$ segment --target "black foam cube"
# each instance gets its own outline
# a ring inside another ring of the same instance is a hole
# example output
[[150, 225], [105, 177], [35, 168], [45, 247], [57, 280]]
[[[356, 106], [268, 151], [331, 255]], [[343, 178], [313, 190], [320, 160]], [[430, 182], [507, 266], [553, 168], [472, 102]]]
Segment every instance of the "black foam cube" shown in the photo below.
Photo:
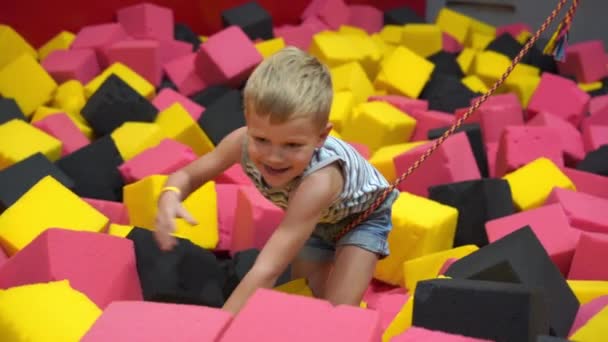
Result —
[[523, 58], [521, 62], [530, 65], [538, 67], [542, 72], [547, 72], [555, 74], [558, 74], [557, 64], [553, 56], [549, 54], [544, 54], [543, 50], [547, 42], [542, 42], [539, 40], [528, 52]]
[[535, 341], [538, 342], [570, 342], [570, 340], [563, 338], [556, 337], [552, 336], [544, 335], [539, 335]]
[[505, 55], [511, 59], [514, 59], [519, 53], [522, 49], [523, 45], [518, 41], [510, 34], [505, 32], [493, 40], [486, 46], [485, 50], [497, 52], [501, 54]]
[[10, 98], [0, 98], [0, 125], [14, 119], [19, 119], [27, 122], [27, 119], [19, 107], [14, 99]]
[[484, 179], [463, 181], [429, 187], [429, 199], [456, 208], [459, 214], [453, 245], [455, 247], [472, 244], [482, 247], [488, 245], [488, 239], [485, 227], [485, 222], [513, 214], [516, 210], [513, 204], [511, 189], [507, 181], [499, 178], [486, 178]]
[[[226, 283], [224, 287], [224, 295], [227, 299], [237, 286], [253, 266], [260, 252], [257, 248], [250, 248], [252, 249], [243, 250], [236, 253], [232, 259], [222, 261], [222, 267], [226, 275]], [[277, 280], [274, 285], [274, 287], [284, 284], [291, 280], [291, 274], [290, 267], [288, 267]]]
[[159, 248], [151, 230], [135, 226], [126, 237], [134, 242], [137, 272], [139, 276], [144, 300], [159, 302], [208, 306], [220, 308], [225, 301], [222, 291], [225, 279], [217, 259], [213, 253], [198, 246], [183, 238], [177, 238], [178, 244], [170, 251], [163, 251]]
[[231, 90], [218, 98], [207, 107], [205, 111], [198, 120], [198, 124], [207, 135], [215, 146], [227, 135], [238, 128], [245, 126], [245, 122], [243, 106], [243, 100], [240, 92], [236, 90]]
[[268, 11], [255, 1], [251, 1], [225, 10], [221, 12], [222, 23], [224, 28], [231, 26], [239, 26], [244, 32], [252, 41], [258, 39], [266, 40], [274, 38], [272, 17]]
[[173, 83], [173, 82], [167, 75], [163, 75], [161, 82], [157, 88], [156, 87], [156, 92], [159, 93], [162, 89], [167, 88], [169, 88], [177, 92], [178, 90], [177, 86]]
[[[482, 177], [486, 178], [489, 176], [487, 155], [483, 141], [480, 124], [476, 123], [464, 123], [454, 131], [457, 132], [465, 132], [474, 155], [480, 173]], [[443, 127], [430, 130], [427, 132], [428, 139], [437, 139], [447, 131], [450, 127]]]
[[409, 7], [405, 6], [385, 11], [383, 15], [383, 25], [394, 25], [401, 26], [410, 23], [425, 23], [425, 20]]
[[55, 162], [58, 167], [70, 177], [74, 180], [75, 184], [74, 190], [79, 196], [104, 200], [121, 202], [123, 193], [122, 189], [125, 184], [118, 168], [124, 161], [111, 136], [106, 135], [62, 158]]
[[584, 159], [577, 164], [576, 169], [605, 176], [608, 176], [608, 144], [606, 144], [601, 146], [597, 149], [587, 153]]
[[608, 77], [606, 77], [602, 79], [602, 87], [598, 89], [594, 90], [593, 90], [589, 92], [590, 96], [595, 97], [599, 96], [608, 95]]
[[154, 122], [158, 113], [158, 109], [147, 99], [140, 94], [122, 79], [114, 74], [111, 74], [90, 97], [82, 110], [82, 114], [84, 118], [90, 125], [96, 136], [102, 136], [111, 133], [125, 122]]
[[201, 39], [187, 24], [183, 23], [174, 23], [174, 39], [180, 41], [192, 44], [192, 51], [197, 52], [201, 44]]
[[580, 304], [572, 290], [530, 227], [525, 226], [505, 236], [454, 262], [445, 273], [446, 276], [456, 279], [465, 279], [495, 281], [510, 281], [515, 280], [529, 288], [543, 292], [549, 315], [549, 330], [548, 335], [566, 338], [578, 311]]
[[417, 285], [414, 296], [412, 325], [422, 328], [495, 341], [516, 342], [535, 342], [538, 334], [548, 334], [549, 328], [547, 307], [540, 290], [530, 288], [522, 284], [462, 279], [433, 279], [421, 281]]
[[428, 101], [430, 110], [435, 110], [449, 113], [453, 113], [456, 109], [465, 108], [470, 106], [471, 100], [481, 95], [471, 90], [463, 84], [457, 76], [446, 74], [435, 74], [425, 86], [420, 96], [420, 98]]
[[428, 57], [428, 60], [432, 62], [436, 66], [433, 70], [433, 75], [442, 74], [452, 75], [462, 79], [465, 75], [456, 59], [458, 55], [444, 51], [441, 51]]
[[61, 184], [70, 189], [74, 189], [74, 181], [45, 156], [41, 153], [36, 153], [31, 156], [16, 163], [0, 171], [0, 213], [5, 210], [13, 204], [39, 181], [46, 176], [51, 176], [61, 183]]
[[219, 99], [228, 93], [234, 90], [230, 87], [222, 84], [212, 85], [199, 92], [192, 94], [189, 98], [200, 105], [206, 108]]

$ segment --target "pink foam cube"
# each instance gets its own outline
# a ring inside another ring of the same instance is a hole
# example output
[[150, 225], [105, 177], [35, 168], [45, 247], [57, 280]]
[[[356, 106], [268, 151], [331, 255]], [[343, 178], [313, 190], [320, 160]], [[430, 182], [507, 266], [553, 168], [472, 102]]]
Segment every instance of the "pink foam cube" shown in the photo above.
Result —
[[235, 224], [236, 229], [232, 232], [232, 241], [231, 252], [234, 253], [244, 249], [256, 248], [261, 250], [269, 238], [279, 225], [284, 216], [284, 211], [264, 197], [254, 186], [241, 186], [239, 189], [235, 213], [236, 217]]
[[490, 177], [496, 177], [496, 163], [498, 155], [498, 148], [499, 144], [496, 142], [488, 142], [490, 143], [485, 143], [485, 146], [488, 163], [488, 172]]
[[578, 191], [590, 194], [601, 198], [608, 199], [608, 178], [600, 175], [572, 168], [564, 167], [562, 170], [570, 180], [574, 183], [575, 187]]
[[416, 110], [421, 111], [428, 111], [429, 105], [427, 100], [417, 99], [411, 99], [404, 96], [398, 95], [373, 95], [368, 98], [368, 102], [379, 101], [383, 101], [388, 103], [408, 114]]
[[129, 225], [129, 220], [128, 211], [126, 207], [123, 203], [119, 202], [90, 198], [81, 198], [86, 202], [97, 210], [109, 219], [110, 223], [120, 224], [121, 225]]
[[401, 287], [385, 283], [376, 279], [372, 279], [369, 284], [363, 296], [362, 300], [366, 302], [368, 308], [371, 306], [375, 306], [379, 298], [384, 294], [396, 294], [394, 293], [402, 294], [406, 294], [405, 289]]
[[297, 47], [303, 50], [308, 51], [312, 41], [313, 36], [317, 32], [315, 28], [311, 25], [306, 25], [301, 25], [296, 26], [290, 25], [284, 25], [273, 29], [273, 33], [275, 37], [280, 37], [284, 40], [286, 45], [293, 46]]
[[583, 146], [586, 152], [594, 151], [603, 145], [608, 144], [608, 125], [594, 125], [587, 121], [583, 121], [583, 124], [581, 125]]
[[482, 105], [474, 115], [478, 115], [484, 142], [499, 142], [505, 127], [513, 125], [524, 125], [524, 121], [523, 110], [519, 102], [515, 103], [516, 97], [511, 93], [494, 97], [490, 100]]
[[380, 323], [382, 331], [385, 331], [405, 304], [412, 297], [408, 294], [395, 291], [390, 292], [379, 294], [372, 303], [367, 302], [367, 308], [376, 311], [380, 314]]
[[241, 164], [234, 164], [214, 179], [216, 183], [225, 183], [245, 185], [253, 185], [251, 180], [245, 173], [242, 168]]
[[195, 70], [202, 79], [209, 85], [218, 84], [226, 84], [237, 87], [247, 79], [252, 71], [263, 59], [263, 57], [249, 38], [239, 26], [230, 26], [210, 36], [196, 54], [195, 63]]
[[563, 166], [564, 162], [561, 144], [555, 142], [560, 142], [560, 136], [553, 128], [538, 126], [507, 126], [503, 131], [498, 147], [495, 169], [495, 176], [500, 177], [519, 168], [540, 157], [545, 157], [549, 159], [558, 166]]
[[566, 52], [566, 58], [564, 62], [558, 62], [557, 64], [560, 74], [565, 75], [572, 75], [576, 78], [578, 82], [585, 83], [590, 83], [602, 80], [604, 77], [608, 76], [608, 69], [604, 58], [605, 48], [602, 40], [590, 40], [573, 44], [567, 47]]
[[58, 139], [62, 142], [62, 150], [61, 155], [64, 156], [69, 154], [89, 144], [89, 140], [69, 117], [66, 113], [57, 113], [46, 117], [33, 123], [32, 125]]
[[1, 269], [8, 259], [8, 258], [5, 252], [1, 247], [0, 250], [0, 269]]
[[204, 90], [208, 85], [198, 74], [195, 70], [194, 62], [196, 58], [196, 53], [189, 53], [191, 54], [176, 58], [163, 65], [163, 69], [169, 78], [176, 86], [180, 93], [186, 96], [190, 96], [197, 92]]
[[550, 73], [546, 72], [541, 75], [540, 82], [531, 97], [527, 107], [528, 117], [531, 118], [541, 112], [549, 112], [559, 116], [570, 122], [577, 127], [586, 114], [589, 107], [590, 95], [578, 87], [577, 83], [569, 79]]
[[126, 183], [132, 183], [154, 174], [163, 175], [168, 175], [185, 166], [195, 160], [197, 156], [190, 147], [172, 139], [166, 139], [162, 140], [158, 145], [147, 149], [120, 165], [118, 168], [123, 178]]
[[407, 113], [417, 121], [412, 136], [411, 141], [423, 141], [428, 140], [428, 132], [433, 129], [437, 128], [450, 126], [455, 118], [453, 115], [444, 112], [432, 110], [417, 110], [415, 109]]
[[85, 26], [78, 31], [75, 38], [70, 46], [70, 49], [93, 49], [96, 54], [100, 68], [104, 69], [109, 66], [107, 58], [107, 49], [112, 45], [117, 42], [132, 38], [125, 30], [123, 26], [119, 23], [102, 23], [104, 24], [91, 25]]
[[68, 80], [73, 79], [80, 81], [82, 84], [86, 84], [100, 73], [100, 67], [94, 50], [90, 49], [80, 49], [76, 50], [56, 50], [52, 52], [42, 61], [41, 65], [57, 83], [61, 84]]
[[576, 316], [569, 333], [567, 337], [570, 337], [577, 331], [582, 327], [593, 317], [608, 305], [608, 296], [600, 296], [580, 306]]
[[160, 53], [161, 44], [155, 40], [124, 40], [116, 43], [110, 46], [107, 51], [107, 57], [110, 64], [117, 62], [121, 63], [128, 67], [142, 77], [155, 86], [160, 85], [162, 75], [161, 52]]
[[172, 40], [174, 35], [174, 18], [173, 11], [169, 8], [150, 3], [142, 3], [120, 8], [116, 13], [116, 19], [124, 28], [128, 34], [137, 39]]
[[564, 276], [568, 274], [571, 261], [580, 236], [580, 232], [570, 226], [569, 221], [562, 207], [558, 204], [552, 204], [506, 216], [486, 222], [485, 226], [489, 242], [491, 243], [527, 225], [529, 225], [549, 255], [551, 259], [559, 269]]
[[555, 187], [544, 203], [551, 204], [559, 203], [562, 207], [565, 213], [569, 219], [572, 226], [581, 230], [591, 232], [608, 233], [608, 206], [608, 200], [606, 199], [582, 192], [559, 188]]
[[358, 27], [366, 31], [370, 35], [378, 32], [382, 29], [383, 25], [383, 13], [375, 7], [370, 5], [360, 4], [352, 4], [348, 5], [349, 11], [349, 17], [348, 24], [352, 26]]
[[594, 112], [589, 116], [585, 117], [581, 122], [580, 128], [582, 128], [586, 125], [591, 125], [608, 126], [608, 106], [601, 108]]
[[568, 275], [568, 279], [577, 280], [587, 280], [608, 281], [608, 269], [605, 265], [605, 261], [608, 257], [608, 235], [595, 233], [583, 233], [580, 238], [573, 257], [571, 267]]
[[335, 30], [339, 29], [343, 25], [348, 25], [350, 18], [350, 9], [344, 0], [312, 0], [301, 15], [301, 19], [304, 21], [312, 17], [316, 17], [326, 24], [330, 29]]
[[205, 109], [204, 107], [193, 101], [189, 98], [181, 94], [170, 88], [163, 88], [156, 96], [152, 101], [153, 105], [160, 111], [163, 111], [177, 102], [190, 114], [194, 121], [198, 121]]
[[269, 289], [261, 288], [254, 293], [226, 330], [220, 341], [227, 342], [245, 341], [255, 335], [255, 340], [269, 342], [287, 341], [294, 342], [327, 341], [370, 342], [381, 340], [380, 320], [378, 312], [350, 306], [332, 306], [328, 301], [297, 295], [289, 294]]
[[[472, 180], [481, 178], [471, 147], [465, 132], [460, 132], [453, 135], [437, 148], [437, 150], [413, 173], [396, 187], [401, 191], [406, 191], [424, 197], [428, 197], [428, 187], [441, 184], [458, 182], [459, 181]], [[428, 142], [393, 158], [397, 175], [402, 174], [428, 149], [432, 142]]]
[[109, 305], [82, 338], [81, 342], [103, 342], [108, 341], [121, 342], [144, 341], [171, 341], [196, 342], [205, 341], [214, 342], [219, 341], [223, 332], [229, 325], [233, 317], [229, 312], [216, 308], [194, 305], [137, 301], [116, 301]]
[[6, 262], [0, 270], [0, 288], [5, 289], [16, 286], [68, 279], [73, 288], [83, 293], [103, 310], [110, 302], [118, 300], [143, 300], [137, 271], [133, 244], [131, 240], [101, 233], [52, 228], [48, 228], [23, 249]]
[[219, 241], [216, 250], [229, 251], [232, 244], [232, 237], [235, 226], [236, 211], [238, 195], [238, 192], [241, 185], [237, 184], [216, 184], [215, 187], [217, 196], [218, 210], [218, 225]]
[[448, 258], [444, 263], [440, 269], [438, 273], [438, 275], [444, 275], [451, 266], [454, 263], [458, 260], [460, 259], [458, 258]]
[[608, 95], [600, 95], [602, 96], [598, 96], [591, 98], [589, 106], [589, 112], [592, 116], [597, 113], [601, 111], [608, 110]]
[[455, 334], [446, 333], [446, 332], [430, 330], [414, 326], [412, 326], [401, 334], [391, 339], [391, 342], [409, 342], [420, 341], [455, 342], [490, 342], [490, 340], [482, 339]]
[[529, 126], [534, 126], [547, 127], [552, 129], [558, 133], [561, 143], [561, 147], [564, 153], [564, 160], [567, 165], [575, 165], [585, 157], [585, 152], [581, 135], [578, 129], [574, 125], [558, 116], [545, 112], [539, 113], [525, 124]]
[[525, 23], [512, 23], [514, 24], [510, 24], [497, 27], [496, 31], [496, 35], [497, 37], [503, 35], [501, 34], [507, 33], [513, 36], [513, 38], [517, 38], [522, 32], [528, 32], [532, 33], [533, 32], [529, 26]]
[[460, 53], [463, 49], [463, 45], [455, 38], [451, 35], [445, 32], [442, 32], [442, 41], [443, 51], [450, 53], [456, 53], [456, 54]]
[[354, 142], [350, 142], [348, 143], [358, 151], [365, 159], [369, 159], [371, 154], [370, 151], [370, 150], [365, 144]]
[[161, 65], [165, 66], [164, 65], [174, 60], [188, 55], [193, 53], [193, 45], [187, 42], [176, 40], [163, 40], [159, 41], [161, 46], [160, 49], [160, 55]]

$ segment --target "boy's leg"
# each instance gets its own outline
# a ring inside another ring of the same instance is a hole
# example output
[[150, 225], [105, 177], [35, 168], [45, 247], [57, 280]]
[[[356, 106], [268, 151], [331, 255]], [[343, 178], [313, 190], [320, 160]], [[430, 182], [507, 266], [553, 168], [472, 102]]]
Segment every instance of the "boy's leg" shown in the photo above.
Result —
[[377, 254], [357, 246], [353, 245], [345, 245], [337, 248], [336, 258], [334, 267], [327, 280], [325, 291], [324, 298], [335, 305], [342, 304], [358, 306], [373, 276], [378, 259]]
[[292, 279], [305, 278], [315, 297], [322, 298], [324, 295], [326, 280], [332, 268], [332, 262], [315, 261], [311, 261], [300, 258], [296, 258], [293, 262], [291, 267]]

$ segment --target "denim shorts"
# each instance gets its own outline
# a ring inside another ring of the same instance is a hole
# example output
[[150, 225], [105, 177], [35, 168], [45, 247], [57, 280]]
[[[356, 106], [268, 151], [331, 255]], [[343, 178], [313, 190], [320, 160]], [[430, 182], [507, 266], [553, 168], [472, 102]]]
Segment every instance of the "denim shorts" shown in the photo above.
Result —
[[[336, 242], [329, 241], [314, 233], [307, 241], [299, 253], [298, 258], [308, 261], [319, 262], [327, 262], [335, 260], [334, 259], [337, 246], [352, 245], [357, 246], [374, 253], [378, 255], [379, 259], [383, 259], [390, 254], [387, 238], [392, 228], [392, 205], [398, 193], [394, 192], [366, 219]], [[349, 219], [343, 220], [335, 224], [319, 223], [315, 229], [315, 231], [326, 229], [330, 229], [334, 231], [338, 228], [346, 226], [354, 216]]]

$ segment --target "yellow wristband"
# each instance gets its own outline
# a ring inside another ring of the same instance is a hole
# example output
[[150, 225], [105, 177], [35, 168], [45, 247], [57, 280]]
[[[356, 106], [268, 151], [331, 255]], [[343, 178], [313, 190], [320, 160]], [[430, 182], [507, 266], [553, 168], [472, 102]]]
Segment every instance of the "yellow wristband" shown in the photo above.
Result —
[[166, 186], [161, 189], [161, 194], [167, 191], [171, 191], [177, 193], [179, 195], [181, 195], [181, 191], [178, 187], [172, 186]]

